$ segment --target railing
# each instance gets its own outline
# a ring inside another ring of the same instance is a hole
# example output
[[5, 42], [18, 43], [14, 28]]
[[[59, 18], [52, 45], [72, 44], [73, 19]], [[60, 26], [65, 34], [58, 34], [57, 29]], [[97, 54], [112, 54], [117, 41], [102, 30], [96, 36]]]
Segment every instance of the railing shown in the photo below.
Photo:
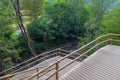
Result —
[[[12, 74], [9, 74], [5, 76], [1, 77], [0, 76], [0, 80], [3, 79], [11, 80], [9, 79], [17, 75], [24, 75], [32, 72], [35, 73], [37, 72], [42, 68], [44, 67], [38, 67], [36, 68], [35, 68], [28, 70], [23, 71]], [[23, 79], [28, 77], [29, 76], [31, 75], [27, 75], [27, 76], [20, 78], [20, 80], [24, 80]], [[47, 70], [50, 71], [54, 69], [54, 68], [51, 69]], [[43, 66], [46, 67], [48, 66]], [[47, 72], [47, 71], [46, 71], [46, 72]]]
[[37, 62], [41, 62], [45, 60], [45, 58], [48, 58], [52, 56], [56, 56], [56, 52], [60, 51], [58, 50], [60, 49], [54, 49], [56, 50], [49, 51], [41, 54], [37, 56], [23, 62], [10, 68], [5, 70], [1, 72], [0, 71], [0, 75], [4, 75], [5, 74], [6, 75], [10, 73], [14, 73], [20, 71], [25, 70], [31, 67], [33, 67], [31, 66], [37, 64]]
[[[64, 57], [51, 64], [39, 70], [38, 68], [34, 69], [32, 69], [36, 71], [35, 74], [32, 74], [25, 77], [21, 79], [17, 79], [20, 80], [29, 80], [38, 79], [50, 72], [49, 76], [48, 76], [43, 80], [48, 80], [54, 77], [56, 78], [52, 79], [53, 80], [58, 80], [60, 76], [59, 73], [68, 67], [68, 66], [77, 61], [81, 61], [83, 60], [92, 53], [96, 50], [103, 46], [110, 44], [115, 44], [116, 42], [120, 42], [120, 40], [116, 40], [116, 37], [120, 37], [120, 34], [109, 34], [101, 36], [87, 44], [76, 50], [70, 53], [69, 51], [61, 50], [63, 49], [58, 49], [44, 53], [33, 58], [22, 63], [17, 65], [17, 67], [26, 63], [27, 63], [31, 64], [32, 61], [33, 64], [35, 60], [35, 63], [37, 59], [39, 63], [39, 58], [40, 60], [42, 56], [42, 59], [46, 57], [47, 56], [51, 57], [50, 58], [52, 57], [48, 55], [52, 55], [54, 57], [55, 55], [59, 55]], [[15, 73], [6, 75], [7, 76], [0, 77], [0, 80], [5, 79], [9, 80], [13, 77], [19, 74], [26, 73], [24, 72], [28, 72], [31, 70], [25, 70], [27, 71], [19, 72]], [[60, 63], [66, 59], [66, 58], [73, 59], [69, 62], [66, 62], [68, 63], [62, 66], [60, 66]], [[11, 69], [15, 68], [15, 66], [11, 68], [3, 72], [3, 73], [10, 70]], [[47, 55], [43, 57], [44, 54], [45, 54]], [[51, 53], [53, 54], [48, 54]], [[25, 67], [27, 66], [26, 64]], [[52, 74], [51, 72], [52, 70]]]
[[[63, 57], [70, 53], [69, 51], [58, 48], [59, 49], [57, 49], [43, 53], [26, 61], [21, 63], [6, 70], [0, 73], [1, 74], [3, 74], [7, 72], [12, 71], [4, 76], [0, 77], [0, 80], [4, 79], [2, 80], [6, 79], [4, 80], [11, 80], [9, 79], [17, 75], [21, 75], [25, 76], [23, 75], [29, 73], [33, 72], [33, 74], [50, 65], [48, 65], [48, 64], [44, 66], [42, 66], [35, 68], [27, 70], [27, 69], [32, 67], [32, 64], [34, 66], [38, 64], [43, 61], [53, 57], [59, 56], [63, 56]], [[44, 71], [44, 73], [48, 72], [56, 68], [51, 68], [46, 71]], [[27, 76], [20, 79], [20, 80], [24, 80], [23, 79], [28, 77], [32, 74], [28, 75]]]
[[[78, 60], [85, 60], [83, 59], [87, 56], [85, 55], [89, 55], [93, 53], [94, 51], [99, 49], [99, 48], [109, 44], [115, 44], [116, 42], [120, 42], [120, 40], [116, 40], [115, 36], [116, 37], [120, 37], [120, 34], [109, 34], [101, 36], [87, 44], [78, 49], [74, 51], [62, 58], [57, 61], [49, 66], [43, 69], [29, 77], [24, 80], [31, 80], [36, 79], [36, 80], [45, 75], [47, 74], [42, 74], [43, 72], [51, 68], [51, 67], [55, 67], [55, 70], [53, 71], [52, 72], [49, 76], [44, 79], [45, 80], [49, 80], [49, 79], [54, 80], [58, 80], [59, 78], [59, 74], [62, 70], [66, 68], [73, 63]], [[69, 58], [70, 57], [77, 54], [78, 55], [79, 53], [82, 55], [77, 56], [71, 61], [67, 63], [67, 64], [62, 66], [62, 67], [59, 66], [60, 62], [61, 62], [67, 58]], [[53, 79], [52, 78], [52, 77], [56, 77]], [[39, 78], [36, 77], [39, 76]]]

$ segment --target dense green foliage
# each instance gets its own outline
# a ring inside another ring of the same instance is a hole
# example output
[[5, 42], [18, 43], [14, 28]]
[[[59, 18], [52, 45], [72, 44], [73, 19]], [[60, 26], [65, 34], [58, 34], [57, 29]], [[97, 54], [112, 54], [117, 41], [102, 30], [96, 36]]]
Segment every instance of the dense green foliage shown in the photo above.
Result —
[[[82, 36], [83, 37], [85, 32], [85, 28], [83, 27], [84, 23], [88, 18], [88, 14], [89, 15], [85, 7], [83, 6], [85, 5], [81, 6], [81, 8], [80, 13], [79, 11], [75, 11], [79, 8], [77, 7], [76, 9], [75, 5], [74, 5], [63, 0], [57, 1], [52, 3], [48, 2], [46, 2], [46, 6], [44, 12], [38, 20], [33, 20], [27, 27], [28, 32], [34, 44], [36, 51], [43, 50], [41, 49], [49, 48], [54, 45], [63, 43], [63, 42], [75, 40], [80, 36]], [[79, 13], [79, 17], [78, 16]]]
[[[116, 7], [115, 9], [115, 4], [119, 2], [116, 2], [119, 0], [91, 0], [91, 2], [87, 5], [86, 5], [90, 15], [88, 20], [84, 23], [84, 27], [86, 28], [86, 34], [84, 38], [80, 37], [80, 42], [78, 43], [78, 47], [82, 46], [82, 45], [87, 43], [92, 40], [96, 37], [101, 35], [102, 34], [110, 33], [114, 33], [118, 32], [116, 31], [117, 29], [119, 33], [119, 27], [115, 26], [118, 28], [114, 28], [113, 24], [114, 26], [114, 23], [113, 22], [117, 23], [115, 24], [118, 25], [118, 22], [114, 21], [112, 22], [111, 20], [113, 20], [112, 16], [113, 17], [115, 18], [115, 15], [120, 13], [116, 11], [118, 9]], [[116, 30], [111, 29], [113, 28]], [[115, 10], [116, 12], [114, 13]]]
[[13, 12], [11, 11], [12, 7], [11, 5], [12, 5], [10, 1], [6, 0], [2, 0], [2, 2], [0, 2], [0, 71], [5, 69], [8, 68], [14, 64], [14, 62], [18, 62], [16, 61], [20, 60], [19, 54], [20, 50], [18, 46], [18, 45], [17, 41], [18, 42], [15, 37], [16, 32], [15, 34], [14, 32], [16, 31], [13, 30], [13, 26], [12, 25], [14, 24], [13, 20], [14, 22]]
[[[65, 44], [67, 42], [76, 40], [79, 41], [78, 46], [79, 47], [87, 43], [92, 40], [97, 36], [108, 33], [120, 33], [120, 1], [118, 0], [20, 0], [22, 17], [25, 24], [25, 27], [29, 35], [31, 44], [35, 52], [39, 54], [40, 52], [56, 47], [61, 44]], [[22, 60], [26, 59], [31, 56], [31, 55], [27, 47], [23, 36], [19, 30], [17, 26], [17, 21], [14, 9], [11, 0], [1, 0], [0, 3], [0, 71], [5, 69], [9, 67]], [[28, 17], [32, 16], [32, 20], [26, 21], [25, 18], [30, 18]]]
[[117, 8], [113, 10], [104, 15], [104, 18], [102, 24], [102, 31], [101, 29], [102, 33], [104, 32], [105, 33], [120, 33], [120, 8]]
[[44, 3], [44, 0], [20, 0], [20, 1], [22, 8], [24, 8], [25, 11], [24, 11], [26, 14], [31, 16], [31, 17], [36, 19], [41, 12], [42, 12]]

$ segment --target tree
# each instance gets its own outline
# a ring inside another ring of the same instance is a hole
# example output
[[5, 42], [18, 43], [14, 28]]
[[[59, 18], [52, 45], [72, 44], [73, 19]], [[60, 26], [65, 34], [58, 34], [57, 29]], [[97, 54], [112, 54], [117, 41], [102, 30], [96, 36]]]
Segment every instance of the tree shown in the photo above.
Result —
[[[73, 15], [76, 15], [76, 20], [79, 25], [79, 27], [80, 25], [82, 29], [83, 27], [83, 32], [84, 32], [84, 24], [89, 18], [89, 13], [86, 6], [86, 1], [84, 0], [67, 0], [68, 2], [68, 3], [72, 4], [75, 9], [75, 14]], [[84, 34], [84, 33], [83, 33], [83, 34]]]
[[19, 59], [20, 61], [20, 57], [19, 54], [20, 50], [16, 39], [14, 42], [14, 38], [12, 36], [14, 32], [14, 28], [13, 26], [15, 19], [16, 18], [12, 15], [14, 14], [12, 5], [11, 1], [6, 0], [2, 0], [0, 3], [0, 72], [14, 65], [14, 63], [18, 61]]
[[54, 31], [55, 33], [54, 28], [53, 30], [51, 26], [50, 28], [51, 22], [47, 17], [43, 16], [41, 16], [41, 18], [37, 20], [33, 20], [27, 27], [27, 30], [32, 40], [32, 42], [34, 46], [34, 48], [37, 52], [38, 53], [39, 53], [43, 50], [50, 48], [51, 43], [54, 38]]
[[[48, 48], [50, 48], [57, 44], [57, 45], [59, 44], [67, 42], [65, 41], [70, 41], [77, 40], [79, 36], [83, 36], [85, 31], [84, 26], [83, 28], [84, 23], [87, 19], [89, 14], [84, 6], [79, 8], [82, 8], [78, 10], [80, 10], [80, 15], [75, 6], [75, 5], [64, 0], [57, 0], [55, 1], [49, 2], [49, 1], [44, 4], [47, 6], [45, 6], [43, 14], [41, 14], [39, 18], [36, 20], [32, 20], [30, 24], [27, 27], [28, 32], [31, 38], [31, 39], [33, 42], [34, 47], [38, 53], [43, 49], [40, 48], [44, 48], [48, 46]], [[47, 45], [48, 44], [50, 45]]]
[[91, 15], [91, 16], [96, 18], [98, 20], [102, 20], [104, 13], [110, 9], [112, 4], [113, 4], [114, 0], [92, 0], [92, 1], [89, 7], [90, 7], [90, 10], [92, 14]]
[[91, 0], [91, 2], [87, 5], [87, 9], [89, 12], [90, 16], [89, 17], [89, 21], [88, 19], [84, 25], [86, 29], [86, 33], [88, 37], [89, 35], [91, 38], [91, 36], [96, 34], [96, 30], [97, 31], [100, 29], [102, 21], [103, 18], [105, 13], [108, 11], [113, 9], [112, 6], [113, 5], [114, 5], [113, 1], [114, 3], [114, 0]]
[[24, 10], [28, 13], [26, 14], [30, 14], [34, 19], [37, 19], [39, 14], [42, 13], [44, 5], [44, 0], [21, 0], [21, 6], [23, 9]]
[[120, 0], [116, 0], [115, 5], [116, 8], [120, 8]]
[[120, 33], [120, 8], [115, 8], [115, 9], [105, 14], [105, 15], [103, 19], [102, 24], [101, 33]]
[[59, 40], [60, 39], [64, 39], [62, 40], [67, 39], [69, 38], [70, 39], [68, 40], [73, 39], [77, 38], [78, 35], [81, 35], [82, 28], [77, 21], [77, 16], [74, 14], [76, 14], [75, 7], [72, 7], [74, 6], [70, 4], [63, 0], [59, 0], [57, 1], [52, 3], [48, 3], [48, 4], [45, 9], [45, 12], [49, 19], [51, 19], [53, 25], [50, 25], [55, 32], [55, 38]]
[[23, 23], [20, 11], [19, 0], [12, 0], [15, 12], [16, 12], [17, 20], [19, 27], [25, 39], [27, 45], [30, 51], [33, 56], [37, 56], [36, 55], [32, 48], [30, 43], [30, 39], [27, 33], [23, 24]]

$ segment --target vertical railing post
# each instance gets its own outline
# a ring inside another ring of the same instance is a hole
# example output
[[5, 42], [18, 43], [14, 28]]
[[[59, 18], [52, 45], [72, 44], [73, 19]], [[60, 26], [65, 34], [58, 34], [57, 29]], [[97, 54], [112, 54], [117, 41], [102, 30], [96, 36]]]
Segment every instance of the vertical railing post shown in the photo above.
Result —
[[44, 62], [45, 58], [45, 57], [46, 56], [42, 55], [42, 59]]
[[57, 62], [56, 65], [56, 80], [58, 80], [59, 76], [58, 72], [59, 70], [59, 62]]
[[26, 65], [28, 70], [29, 69], [29, 65], [27, 60]]
[[[85, 53], [84, 48], [81, 49], [83, 55], [84, 51]], [[84, 58], [84, 56], [80, 58], [83, 60]]]
[[[101, 43], [100, 42], [100, 37], [97, 41], [97, 44]], [[100, 46], [99, 44], [96, 49], [98, 50]]]
[[3, 74], [3, 75], [7, 75], [7, 71], [6, 70]]
[[10, 76], [8, 76], [6, 80], [10, 80]]
[[82, 55], [84, 52], [84, 48], [80, 49], [82, 50]]
[[[106, 41], [106, 45], [108, 45], [108, 41], [107, 41]], [[108, 36], [107, 34], [106, 39], [107, 40], [109, 35]]]
[[113, 40], [112, 39], [113, 39], [113, 35], [111, 34], [111, 42], [110, 40], [111, 44], [110, 42], [111, 46], [113, 44]]
[[57, 51], [57, 56], [60, 56], [60, 47]]
[[[37, 74], [37, 80], [39, 79], [39, 74]], [[37, 72], [39, 71], [39, 68], [36, 68]]]

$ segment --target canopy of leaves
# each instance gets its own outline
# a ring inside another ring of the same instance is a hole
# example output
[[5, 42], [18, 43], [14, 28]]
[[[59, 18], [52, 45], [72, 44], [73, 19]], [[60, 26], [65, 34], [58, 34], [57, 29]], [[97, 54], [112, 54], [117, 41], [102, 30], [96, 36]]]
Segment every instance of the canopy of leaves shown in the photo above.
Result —
[[[83, 26], [85, 21], [89, 18], [88, 17], [89, 14], [84, 6], [81, 6], [80, 13], [77, 9], [79, 8], [74, 7], [76, 6], [64, 0], [56, 0], [58, 1], [50, 2], [46, 2], [46, 4], [44, 12], [40, 17], [38, 20], [33, 20], [27, 27], [28, 32], [30, 36], [34, 43], [34, 44], [36, 43], [35, 47], [36, 46], [41, 45], [45, 45], [41, 48], [43, 48], [49, 44], [49, 46], [62, 43], [67, 41], [67, 40], [69, 41], [74, 40], [78, 40], [76, 39], [80, 36], [83, 36], [85, 31], [83, 30], [85, 30]], [[36, 51], [39, 51], [41, 47], [39, 46], [38, 50]]]
[[15, 42], [15, 38], [12, 38], [13, 36], [14, 31], [12, 30], [14, 30], [12, 25], [14, 22], [14, 18], [12, 8], [12, 3], [8, 0], [2, 0], [0, 3], [0, 71], [5, 69], [8, 68], [13, 65], [13, 63], [19, 60], [20, 59], [19, 54], [20, 50], [17, 45], [18, 45], [16, 41]]
[[[79, 38], [79, 47], [88, 42], [92, 40], [96, 34], [101, 35], [99, 34], [112, 33], [120, 33], [120, 0], [45, 0], [19, 0], [21, 4], [22, 5], [20, 7], [23, 19], [23, 22], [25, 17], [33, 16], [34, 20], [26, 22], [24, 23], [29, 23], [26, 28], [29, 35], [31, 39], [31, 43], [33, 46], [36, 52], [39, 53], [44, 50], [48, 48], [48, 49], [62, 43], [62, 44], [69, 41], [78, 40]], [[16, 33], [16, 24], [17, 20], [15, 18], [16, 16], [14, 15], [13, 6], [11, 2], [11, 0], [0, 0], [0, 64], [0, 71], [10, 66], [14, 65], [14, 62], [16, 62], [22, 58], [24, 57], [25, 59], [28, 58], [29, 52], [29, 51], [26, 46], [25, 43], [23, 36], [22, 37], [20, 32], [17, 36]]]
[[109, 12], [105, 15], [102, 23], [103, 27], [102, 28], [102, 32], [107, 33], [120, 33], [120, 9], [119, 8], [115, 8], [114, 10]]
[[20, 3], [21, 1], [21, 6], [23, 10], [25, 10], [27, 14], [30, 14], [33, 18], [37, 18], [38, 14], [40, 14], [43, 10], [44, 4], [44, 0], [21, 0]]

